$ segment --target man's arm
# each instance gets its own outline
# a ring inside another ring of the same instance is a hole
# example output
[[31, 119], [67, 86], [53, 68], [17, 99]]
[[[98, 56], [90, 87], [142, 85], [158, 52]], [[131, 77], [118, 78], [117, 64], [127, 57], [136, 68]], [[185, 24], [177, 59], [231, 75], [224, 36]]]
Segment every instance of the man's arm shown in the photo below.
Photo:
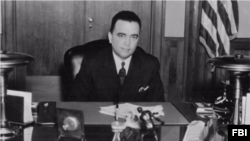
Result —
[[82, 62], [81, 67], [79, 72], [76, 76], [73, 82], [73, 84], [70, 90], [69, 97], [68, 95], [67, 101], [88, 101], [90, 100], [89, 97], [91, 94], [93, 89], [92, 80], [90, 73], [90, 69], [89, 65], [87, 61], [87, 58], [84, 58]]

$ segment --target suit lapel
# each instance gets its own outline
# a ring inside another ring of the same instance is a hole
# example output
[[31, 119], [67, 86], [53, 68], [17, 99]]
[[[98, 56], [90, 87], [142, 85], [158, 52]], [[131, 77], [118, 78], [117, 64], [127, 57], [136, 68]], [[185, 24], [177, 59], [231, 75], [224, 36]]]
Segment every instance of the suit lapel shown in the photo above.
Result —
[[103, 59], [101, 63], [101, 67], [103, 70], [103, 71], [107, 72], [106, 74], [115, 78], [117, 77], [117, 73], [114, 59], [112, 53], [112, 47], [109, 47], [109, 48], [105, 50], [106, 51], [102, 53], [103, 55]]
[[100, 62], [101, 66], [101, 70], [100, 70], [103, 75], [105, 75], [102, 77], [106, 79], [105, 81], [108, 83], [114, 84], [114, 89], [118, 87], [119, 85], [119, 80], [117, 75], [117, 71], [116, 68], [115, 63], [112, 52], [112, 47], [109, 48], [105, 50], [106, 51], [102, 53], [103, 55], [103, 59], [101, 63]]
[[122, 90], [120, 95], [120, 99], [126, 99], [130, 96], [127, 94], [129, 94], [133, 95], [134, 94], [130, 92], [136, 91], [138, 90], [133, 90], [139, 87], [136, 85], [140, 85], [139, 81], [142, 80], [138, 77], [140, 77], [142, 72], [141, 67], [142, 69], [139, 56], [139, 52], [135, 51], [135, 52], [132, 57], [129, 68], [126, 78], [122, 87]]

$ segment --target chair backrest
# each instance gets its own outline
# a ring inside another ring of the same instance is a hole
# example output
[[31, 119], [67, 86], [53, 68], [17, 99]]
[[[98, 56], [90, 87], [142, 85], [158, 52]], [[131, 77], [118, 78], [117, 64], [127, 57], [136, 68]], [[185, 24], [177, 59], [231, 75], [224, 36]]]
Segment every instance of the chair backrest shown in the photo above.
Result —
[[79, 71], [80, 70], [82, 61], [86, 55], [91, 54], [89, 53], [97, 52], [109, 46], [110, 44], [108, 40], [106, 39], [99, 39], [101, 40], [97, 40], [89, 42], [83, 45], [81, 45], [75, 46], [67, 50], [64, 55], [64, 66], [66, 70], [66, 71], [71, 79], [74, 79], [77, 74]]

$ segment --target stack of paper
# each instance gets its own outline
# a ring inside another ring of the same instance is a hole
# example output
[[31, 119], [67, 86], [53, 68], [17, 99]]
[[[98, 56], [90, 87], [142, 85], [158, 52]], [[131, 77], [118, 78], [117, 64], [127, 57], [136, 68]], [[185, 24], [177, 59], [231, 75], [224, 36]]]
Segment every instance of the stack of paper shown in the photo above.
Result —
[[[119, 104], [119, 106], [118, 117], [122, 118], [126, 119], [125, 118], [131, 114], [139, 116], [140, 114], [137, 110], [138, 107], [140, 107], [144, 110], [142, 111], [148, 110], [152, 112], [153, 113], [158, 113], [154, 115], [155, 117], [164, 116], [163, 108], [162, 105], [152, 106], [141, 106], [128, 103], [122, 103], [124, 104]], [[115, 113], [116, 105], [110, 105], [112, 106], [100, 107], [100, 113], [106, 114], [108, 115], [115, 116]]]
[[212, 107], [200, 107], [202, 108], [197, 108], [196, 112], [200, 117], [205, 118], [212, 118], [213, 119], [221, 117], [217, 114], [216, 115], [216, 111], [215, 113]]

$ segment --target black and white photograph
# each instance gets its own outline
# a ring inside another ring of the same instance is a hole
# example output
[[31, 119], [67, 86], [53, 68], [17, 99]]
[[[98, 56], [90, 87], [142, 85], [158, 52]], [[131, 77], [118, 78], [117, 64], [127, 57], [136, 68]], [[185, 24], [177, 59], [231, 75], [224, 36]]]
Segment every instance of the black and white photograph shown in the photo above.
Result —
[[250, 0], [244, 0], [0, 0], [0, 141], [223, 141], [244, 140], [250, 133], [250, 101]]

